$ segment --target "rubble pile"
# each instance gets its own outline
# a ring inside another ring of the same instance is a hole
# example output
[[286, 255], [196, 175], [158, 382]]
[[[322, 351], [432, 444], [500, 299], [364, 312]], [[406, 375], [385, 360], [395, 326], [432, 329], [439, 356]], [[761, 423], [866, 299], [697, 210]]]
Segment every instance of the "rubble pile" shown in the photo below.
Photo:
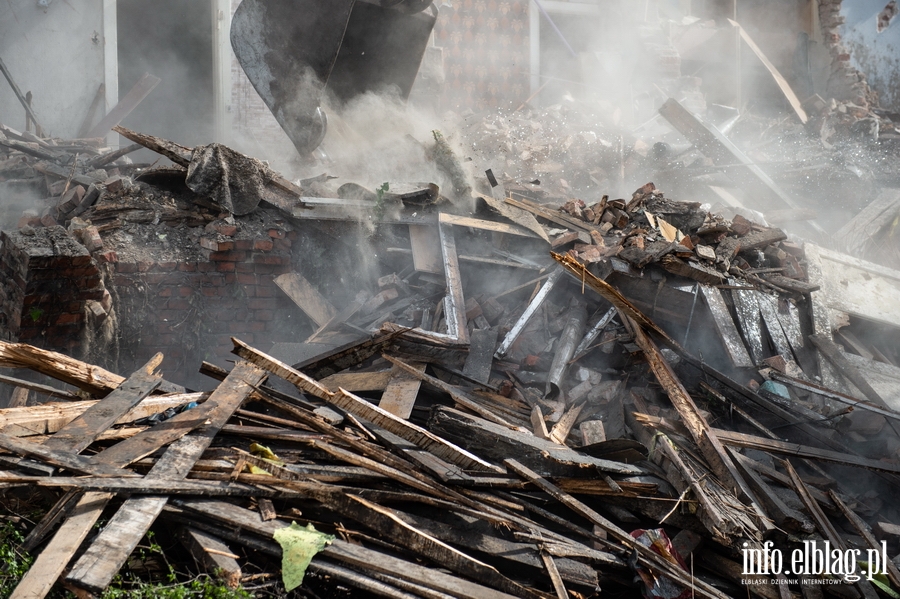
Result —
[[[306, 324], [306, 336], [273, 344], [267, 334], [236, 332], [230, 344], [238, 360], [226, 368], [208, 361], [194, 366], [216, 382], [189, 389], [159, 374], [162, 353], [125, 377], [103, 367], [23, 343], [0, 341], [0, 366], [19, 370], [1, 380], [21, 390], [66, 401], [0, 409], [0, 496], [14, 499], [42, 488], [57, 503], [36, 524], [18, 520], [35, 561], [12, 596], [45, 593], [56, 580], [81, 593], [100, 593], [109, 585], [150, 529], [179, 541], [200, 566], [232, 586], [269, 577], [270, 583], [312, 597], [341, 588], [382, 597], [589, 597], [601, 592], [652, 597], [811, 596], [872, 596], [900, 585], [893, 557], [900, 552], [900, 514], [889, 498], [900, 472], [900, 443], [895, 432], [898, 348], [858, 339], [846, 322], [838, 345], [820, 318], [838, 316], [821, 272], [831, 267], [826, 249], [793, 241], [782, 230], [743, 217], [723, 218], [699, 203], [677, 202], [649, 182], [627, 198], [549, 199], [536, 185], [488, 176], [491, 195], [476, 194], [474, 213], [444, 200], [436, 186], [388, 184], [375, 192], [356, 185], [310, 197], [259, 164], [258, 198], [232, 194], [231, 211], [189, 190], [188, 174], [201, 152], [119, 128], [180, 166], [125, 178], [129, 170], [90, 182], [80, 203], [40, 217], [63, 218], [93, 264], [112, 270], [114, 286], [166, 278], [157, 265], [187, 258], [176, 252], [133, 272], [119, 270], [137, 231], [181, 231], [192, 252], [207, 252], [223, 282], [244, 264], [298, 248], [330, 259], [279, 262], [277, 271], [252, 275], [290, 301]], [[847, 555], [878, 557], [878, 576], [859, 575], [859, 568], [788, 570], [763, 557], [827, 547]], [[294, 236], [296, 246], [257, 243], [279, 217]], [[33, 222], [14, 235], [65, 235], [64, 229]], [[356, 244], [368, 255], [354, 264], [348, 246]], [[864, 368], [876, 368], [881, 378], [868, 382]], [[21, 176], [35, 166], [19, 157]], [[106, 526], [83, 543], [96, 521]], [[102, 261], [103, 247], [117, 258]]]

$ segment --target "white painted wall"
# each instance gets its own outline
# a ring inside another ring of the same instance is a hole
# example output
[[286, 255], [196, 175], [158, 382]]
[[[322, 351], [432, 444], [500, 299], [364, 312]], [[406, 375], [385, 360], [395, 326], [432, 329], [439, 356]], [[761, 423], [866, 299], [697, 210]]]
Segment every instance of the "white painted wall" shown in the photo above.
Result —
[[[104, 6], [113, 5], [111, 24], [115, 24], [114, 1], [84, 0], [52, 0], [47, 7], [40, 6], [38, 0], [3, 0], [0, 4], [0, 55], [24, 95], [29, 89], [34, 95], [32, 107], [47, 136], [74, 137], [106, 75], [115, 76], [115, 31], [113, 26], [111, 39], [112, 51], [107, 50], [104, 38]], [[25, 113], [5, 79], [0, 76], [0, 122], [19, 130], [25, 127]], [[115, 99], [118, 93], [116, 79], [107, 81], [107, 99]], [[109, 108], [102, 104], [98, 112], [104, 113]]]

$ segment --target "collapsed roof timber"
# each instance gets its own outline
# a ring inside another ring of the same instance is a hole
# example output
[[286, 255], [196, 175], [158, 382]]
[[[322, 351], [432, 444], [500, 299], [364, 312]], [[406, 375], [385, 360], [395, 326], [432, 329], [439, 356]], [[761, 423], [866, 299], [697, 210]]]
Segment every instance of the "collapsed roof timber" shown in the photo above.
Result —
[[[608, 98], [538, 85], [511, 106], [450, 116], [434, 131], [386, 135], [377, 151], [408, 160], [405, 170], [382, 160], [356, 179], [337, 160], [364, 160], [325, 135], [321, 152], [278, 167], [219, 143], [193, 143], [119, 125], [124, 109], [84, 123], [98, 137], [61, 139], [35, 127], [41, 111], [30, 112], [23, 130], [0, 124], [0, 271], [0, 509], [8, 523], [0, 535], [25, 537], [14, 550], [35, 556], [24, 578], [0, 583], [14, 597], [99, 596], [116, 580], [159, 580], [159, 559], [184, 575], [204, 570], [227, 585], [266, 595], [492, 598], [592, 597], [603, 593], [650, 597], [875, 597], [900, 591], [900, 511], [892, 500], [900, 472], [900, 251], [895, 118], [845, 54], [839, 32], [858, 42], [858, 23], [841, 30], [841, 2], [812, 2], [829, 61], [823, 78], [810, 45], [806, 63], [784, 75], [783, 52], [768, 58], [750, 7], [740, 25], [716, 18], [717, 2], [684, 19], [662, 4], [638, 44], [656, 79], [636, 78]], [[723, 67], [702, 54], [724, 39], [741, 39], [741, 60], [761, 90], [738, 90], [736, 108], [714, 102], [732, 94], [684, 73]], [[348, 104], [338, 133], [363, 146]], [[435, 103], [447, 95], [436, 77], [418, 102]], [[163, 549], [159, 555], [136, 549], [151, 531]], [[808, 556], [835, 550], [827, 571]], [[301, 151], [313, 143], [295, 130], [289, 139]], [[109, 128], [132, 145], [108, 146]], [[880, 30], [890, 33], [890, 11], [877, 16]], [[550, 16], [572, 9], [548, 3]]]

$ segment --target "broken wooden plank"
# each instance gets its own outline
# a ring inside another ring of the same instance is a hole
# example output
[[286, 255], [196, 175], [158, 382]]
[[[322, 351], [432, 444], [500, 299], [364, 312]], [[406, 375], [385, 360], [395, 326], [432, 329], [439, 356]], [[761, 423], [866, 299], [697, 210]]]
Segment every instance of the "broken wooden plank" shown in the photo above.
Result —
[[848, 380], [871, 402], [882, 407], [889, 407], [884, 398], [873, 388], [869, 382], [847, 359], [841, 352], [830, 336], [821, 334], [808, 336], [810, 340], [815, 346], [838, 371]]
[[[16, 437], [53, 434], [102, 399], [75, 402], [42, 404], [23, 408], [11, 408], [0, 410], [0, 430], [5, 434]], [[205, 399], [208, 394], [202, 393], [191, 393], [157, 396], [147, 398], [118, 419], [114, 424], [124, 424], [159, 413], [192, 401], [199, 402]]]
[[[168, 498], [163, 496], [131, 498], [126, 501], [71, 569], [66, 579], [69, 583], [99, 594], [107, 587], [162, 510]], [[181, 438], [168, 449], [149, 472], [144, 480], [178, 481], [186, 478], [194, 464], [208, 447], [217, 433], [255, 388], [264, 381], [267, 375], [265, 371], [247, 362], [239, 362], [225, 380], [221, 383], [204, 404], [187, 412], [203, 410], [205, 426], [194, 435]], [[123, 455], [110, 453], [114, 447], [97, 455]], [[161, 424], [173, 421], [182, 413]]]
[[891, 224], [900, 212], [900, 196], [896, 189], [882, 189], [875, 200], [869, 204], [834, 234], [834, 238], [849, 255], [866, 256], [870, 250], [875, 250], [878, 246], [877, 242], [880, 232]]
[[669, 98], [660, 108], [659, 112], [676, 129], [719, 166], [729, 166], [728, 172], [734, 175], [737, 183], [748, 185], [757, 192], [759, 198], [768, 200], [766, 208], [799, 208], [795, 201], [776, 185], [776, 183], [726, 137], [716, 129], [702, 122], [673, 98]]
[[147, 396], [161, 384], [162, 376], [153, 373], [163, 360], [163, 354], [157, 353], [150, 361], [132, 375], [102, 400], [68, 423], [43, 443], [45, 447], [59, 451], [68, 451], [77, 454], [87, 448], [96, 438]]
[[[37, 392], [38, 393], [52, 398], [71, 400], [78, 400], [79, 396], [73, 393], [57, 389], [53, 387], [4, 375], [0, 375], [0, 383], [4, 383], [15, 387]], [[19, 406], [8, 405], [7, 408], [13, 408]], [[3, 424], [0, 424], [0, 429], [2, 429]]]
[[554, 269], [527, 307], [512, 329], [508, 333], [494, 354], [496, 358], [501, 359], [507, 354], [517, 339], [524, 329], [530, 319], [540, 307], [545, 299], [561, 279], [564, 271], [560, 269]]
[[639, 467], [617, 462], [592, 457], [564, 446], [537, 437], [531, 433], [507, 429], [486, 420], [441, 405], [433, 411], [429, 424], [429, 430], [488, 459], [502, 460], [513, 454], [524, 464], [550, 476], [575, 476], [587, 469], [595, 468], [603, 472], [633, 475], [643, 472]]
[[453, 227], [443, 222], [438, 225], [439, 236], [442, 252], [445, 278], [448, 290], [444, 304], [444, 309], [448, 335], [463, 344], [468, 344], [469, 339], [465, 306], [465, 301]]
[[324, 327], [337, 314], [337, 310], [324, 298], [312, 284], [299, 274], [295, 272], [280, 275], [274, 279], [275, 283], [303, 312], [313, 320], [318, 327]]
[[508, 234], [530, 238], [536, 238], [536, 233], [521, 226], [469, 217], [453, 215], [442, 211], [439, 216], [439, 223], [473, 228], [492, 232]]
[[817, 448], [795, 443], [781, 441], [720, 429], [712, 429], [712, 433], [724, 444], [736, 447], [742, 447], [784, 455], [830, 462], [872, 470], [900, 474], [900, 466], [887, 461], [868, 459], [851, 454]]
[[242, 575], [242, 570], [236, 560], [238, 556], [222, 541], [209, 533], [189, 527], [182, 527], [179, 531], [179, 539], [192, 555], [196, 561], [208, 574], [221, 580], [231, 589], [239, 588]]
[[[755, 291], [744, 289], [732, 289], [731, 292], [738, 324], [747, 347], [750, 353], [752, 362], [757, 365], [764, 359], [769, 357], [764, 348], [764, 339], [762, 319]], [[737, 281], [731, 280], [733, 285]]]
[[[413, 377], [403, 371], [396, 366], [390, 371], [391, 377], [384, 390], [378, 406], [388, 412], [404, 420], [409, 419], [413, 409], [421, 384], [421, 380]], [[426, 363], [409, 363], [412, 367], [424, 372], [426, 367]], [[348, 391], [353, 390], [345, 387]]]
[[769, 72], [776, 84], [784, 95], [794, 112], [802, 124], [807, 124], [808, 118], [800, 100], [794, 92], [785, 78], [771, 62], [768, 58], [739, 23], [731, 19], [728, 19], [729, 24], [736, 28], [741, 38]]
[[[382, 572], [415, 582], [427, 588], [446, 593], [459, 599], [514, 599], [515, 595], [511, 595], [453, 575], [439, 569], [428, 567], [337, 538], [319, 555], [367, 571]], [[241, 540], [241, 531], [249, 531], [265, 539], [270, 539], [276, 530], [288, 525], [282, 520], [263, 522], [257, 513], [222, 501], [198, 499], [178, 500], [178, 505], [194, 514], [217, 520], [226, 524], [223, 536]], [[273, 552], [275, 557], [280, 557], [281, 551], [275, 545]], [[313, 560], [309, 567], [314, 571], [318, 560]]]
[[693, 581], [688, 573], [662, 558], [648, 548], [641, 545], [623, 529], [619, 527], [577, 499], [564, 492], [541, 476], [512, 458], [503, 461], [506, 466], [525, 479], [533, 483], [546, 493], [582, 517], [599, 526], [610, 536], [638, 554], [638, 560], [658, 569], [678, 583], [688, 587], [696, 589], [698, 596], [724, 598], [724, 595], [712, 587], [700, 581]]
[[751, 359], [737, 329], [731, 314], [723, 298], [719, 289], [705, 285], [700, 285], [700, 291], [712, 315], [714, 324], [727, 353], [735, 367], [744, 368], [754, 367], [754, 363]]
[[324, 400], [330, 400], [332, 392], [313, 379], [278, 360], [242, 342], [235, 338], [231, 338], [235, 347], [233, 352], [248, 361], [282, 378], [295, 385], [299, 390]]
[[[811, 495], [807, 486], [802, 480], [788, 460], [782, 460], [782, 465], [790, 477], [793, 489], [797, 494], [812, 517], [820, 533], [824, 538], [830, 542], [831, 546], [843, 552], [847, 552], [847, 547], [844, 541], [844, 536], [838, 533], [829, 519], [824, 513], [818, 503]], [[873, 586], [863, 578], [854, 583], [865, 599], [877, 599], [878, 595], [872, 587]]]
[[383, 409], [340, 389], [328, 401], [348, 412], [365, 419], [433, 453], [443, 459], [466, 469], [500, 472], [499, 468], [463, 449], [412, 423], [406, 421]]
[[434, 243], [434, 229], [426, 225], [409, 225], [409, 231], [414, 267], [416, 271], [437, 274], [444, 274], [444, 269], [438, 244]]
[[104, 137], [112, 127], [117, 125], [133, 111], [162, 80], [149, 73], [145, 73], [125, 96], [95, 125], [86, 134], [87, 138]]
[[374, 372], [342, 372], [331, 375], [320, 380], [319, 383], [330, 391], [335, 393], [340, 387], [352, 392], [373, 391], [384, 391], [387, 387], [394, 376], [394, 374], [391, 369], [387, 369]]
[[455, 387], [436, 378], [419, 371], [399, 359], [384, 354], [385, 359], [397, 366], [412, 376], [450, 395], [456, 403], [480, 415], [484, 418], [490, 421], [511, 429], [517, 429], [518, 427], [499, 416], [482, 406], [476, 401]]
[[495, 327], [490, 329], [477, 329], [473, 331], [470, 337], [469, 351], [462, 372], [472, 379], [484, 384], [488, 383], [492, 369], [494, 352], [497, 345], [498, 331]]

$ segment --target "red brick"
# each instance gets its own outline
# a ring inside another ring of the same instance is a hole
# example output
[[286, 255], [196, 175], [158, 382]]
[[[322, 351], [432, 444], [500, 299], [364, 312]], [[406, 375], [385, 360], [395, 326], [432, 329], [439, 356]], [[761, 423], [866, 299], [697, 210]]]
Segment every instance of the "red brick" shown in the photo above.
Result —
[[257, 321], [270, 321], [274, 319], [274, 311], [270, 310], [259, 310], [255, 312], [254, 317]]
[[275, 249], [281, 251], [289, 251], [292, 247], [292, 241], [288, 239], [275, 239], [273, 241]]
[[178, 271], [185, 272], [196, 272], [198, 266], [194, 263], [179, 263], [177, 267]]
[[171, 333], [172, 329], [172, 325], [165, 323], [158, 323], [156, 329], [158, 334], [166, 334]]
[[136, 273], [138, 270], [137, 265], [133, 263], [118, 263], [116, 267], [116, 273]]
[[178, 267], [178, 263], [174, 262], [160, 262], [156, 264], [157, 270], [162, 271], [169, 272], [174, 271]]
[[220, 295], [220, 289], [215, 287], [202, 287], [201, 290], [201, 294], [206, 297], [216, 297]]
[[220, 272], [235, 272], [236, 262], [218, 262], [216, 266], [216, 270]]
[[292, 241], [296, 241], [299, 237], [299, 235], [297, 231], [288, 231], [286, 235], [287, 239], [291, 240]]
[[254, 240], [248, 239], [242, 239], [238, 240], [235, 240], [235, 249], [244, 251], [253, 249], [254, 244]]
[[181, 287], [180, 287], [178, 291], [178, 295], [182, 297], [188, 297], [194, 294], [194, 289], [190, 287], [185, 286]]
[[237, 232], [237, 226], [224, 223], [217, 223], [213, 225], [214, 229], [220, 234], [227, 237], [233, 237]]
[[55, 319], [54, 323], [57, 325], [75, 324], [83, 322], [84, 316], [82, 313], [65, 313], [60, 315]]
[[241, 273], [236, 274], [236, 282], [247, 285], [257, 285], [257, 278], [255, 274]]
[[215, 264], [208, 262], [202, 262], [197, 264], [197, 270], [200, 272], [210, 272], [215, 270]]
[[153, 261], [142, 261], [137, 263], [137, 267], [138, 271], [143, 273], [151, 271], [154, 268], [155, 264]]
[[269, 237], [276, 239], [281, 239], [285, 238], [286, 233], [282, 230], [273, 228], [268, 230]]
[[213, 251], [218, 251], [218, 241], [215, 239], [207, 237], [201, 237], [199, 241], [201, 248], [207, 249]]
[[243, 273], [252, 273], [257, 271], [256, 267], [250, 263], [236, 263], [236, 272]]
[[200, 282], [205, 285], [209, 285], [213, 286], [218, 287], [224, 286], [226, 281], [225, 276], [227, 276], [220, 273], [210, 273], [200, 279]]
[[254, 250], [261, 251], [270, 251], [274, 248], [274, 244], [272, 240], [256, 240], [254, 243]]
[[113, 264], [118, 262], [118, 257], [116, 252], [112, 250], [107, 250], [109, 251], [101, 252], [96, 254], [96, 259], [101, 263], [113, 263]]
[[172, 296], [173, 295], [173, 291], [171, 287], [166, 287], [162, 289], [161, 289], [159, 293], [158, 294], [159, 297], [167, 298]]
[[262, 321], [252, 321], [247, 323], [249, 331], [254, 332], [264, 332], [266, 329], [266, 323]]
[[269, 286], [260, 285], [255, 287], [255, 296], [261, 298], [269, 298], [276, 297], [276, 292], [275, 287]]
[[209, 258], [211, 261], [222, 262], [220, 261], [233, 262], [241, 262], [246, 260], [247, 256], [246, 252], [240, 251], [218, 251], [214, 252], [211, 252]]

